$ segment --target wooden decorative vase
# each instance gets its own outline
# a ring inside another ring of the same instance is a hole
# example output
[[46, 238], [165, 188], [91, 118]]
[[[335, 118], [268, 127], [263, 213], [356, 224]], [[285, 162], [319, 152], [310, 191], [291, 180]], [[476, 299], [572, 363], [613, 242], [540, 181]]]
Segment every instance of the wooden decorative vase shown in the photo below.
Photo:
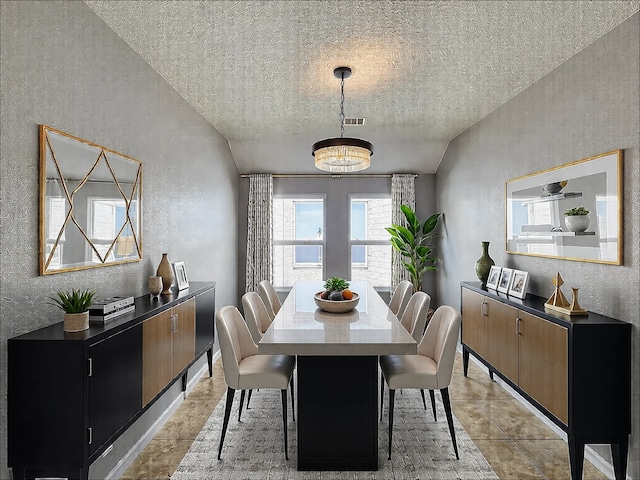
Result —
[[172, 268], [167, 256], [167, 253], [163, 253], [161, 261], [158, 267], [156, 272], [157, 276], [162, 277], [162, 282], [163, 288], [161, 294], [164, 295], [168, 295], [172, 293], [171, 288], [173, 281], [173, 273]]

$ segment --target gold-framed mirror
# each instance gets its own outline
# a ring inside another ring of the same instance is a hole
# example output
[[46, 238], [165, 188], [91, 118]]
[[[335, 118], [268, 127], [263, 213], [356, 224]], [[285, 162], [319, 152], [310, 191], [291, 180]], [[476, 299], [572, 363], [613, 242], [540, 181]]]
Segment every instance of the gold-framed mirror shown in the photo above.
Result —
[[621, 265], [623, 248], [623, 225], [622, 150], [615, 150], [507, 181], [506, 186], [506, 253], [537, 256], [589, 262]]
[[141, 213], [142, 189], [142, 162], [128, 156], [44, 125], [39, 125], [40, 162], [40, 217], [39, 274], [43, 275], [110, 265], [140, 261], [142, 257]]

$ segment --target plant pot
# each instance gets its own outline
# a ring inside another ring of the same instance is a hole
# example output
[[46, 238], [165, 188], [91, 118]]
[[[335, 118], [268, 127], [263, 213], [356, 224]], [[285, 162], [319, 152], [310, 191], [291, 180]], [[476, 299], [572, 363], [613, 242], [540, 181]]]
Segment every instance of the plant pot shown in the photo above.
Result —
[[565, 216], [565, 223], [568, 230], [572, 232], [583, 232], [587, 230], [590, 225], [590, 219], [589, 215], [575, 215], [571, 216]]
[[89, 328], [89, 311], [78, 313], [65, 313], [64, 318], [64, 328], [63, 326], [65, 332], [77, 332], [85, 330]]

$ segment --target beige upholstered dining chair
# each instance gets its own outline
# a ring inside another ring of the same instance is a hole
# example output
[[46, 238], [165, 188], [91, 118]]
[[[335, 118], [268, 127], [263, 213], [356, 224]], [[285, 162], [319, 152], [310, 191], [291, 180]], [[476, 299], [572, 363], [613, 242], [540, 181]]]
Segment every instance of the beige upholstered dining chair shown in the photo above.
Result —
[[288, 461], [287, 410], [287, 389], [290, 383], [292, 388], [292, 408], [294, 408], [293, 383], [294, 357], [286, 355], [258, 355], [258, 349], [240, 312], [235, 306], [224, 306], [216, 314], [216, 326], [221, 352], [225, 382], [228, 386], [223, 424], [218, 453], [218, 459], [220, 459], [234, 396], [236, 390], [242, 390], [240, 406], [241, 413], [245, 389], [272, 389], [276, 388], [281, 390], [285, 456]]
[[413, 292], [413, 284], [407, 280], [403, 280], [398, 284], [393, 293], [390, 300], [389, 304], [389, 308], [396, 317], [401, 318], [405, 308]]
[[424, 292], [420, 291], [412, 294], [400, 320], [400, 321], [403, 326], [412, 336], [417, 343], [421, 341], [426, 325], [431, 298], [429, 295]]
[[258, 288], [258, 292], [264, 303], [272, 321], [275, 317], [275, 316], [279, 311], [281, 307], [281, 303], [278, 296], [276, 291], [272, 284], [268, 280], [264, 280], [259, 283]]
[[[383, 375], [389, 388], [389, 459], [391, 459], [395, 390], [412, 388], [419, 389], [440, 390], [456, 458], [459, 459], [458, 451], [454, 428], [448, 389], [451, 380], [458, 336], [460, 325], [460, 314], [455, 308], [448, 306], [441, 306], [435, 312], [427, 326], [424, 336], [418, 346], [417, 355], [389, 355], [380, 357], [380, 364]], [[381, 394], [381, 410], [383, 406], [383, 398]]]
[[243, 309], [246, 322], [253, 339], [256, 344], [260, 341], [265, 332], [272, 322], [272, 318], [269, 316], [267, 308], [258, 293], [254, 292], [248, 292], [243, 295], [242, 300]]

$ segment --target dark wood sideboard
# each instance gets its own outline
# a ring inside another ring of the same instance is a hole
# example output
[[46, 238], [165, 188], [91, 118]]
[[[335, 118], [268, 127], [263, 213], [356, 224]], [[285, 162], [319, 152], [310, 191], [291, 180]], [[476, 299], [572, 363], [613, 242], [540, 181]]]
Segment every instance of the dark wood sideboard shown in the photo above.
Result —
[[215, 282], [190, 282], [190, 288], [154, 299], [147, 295], [135, 298], [135, 311], [125, 314], [102, 325], [91, 324], [89, 329], [79, 333], [65, 333], [62, 322], [8, 340], [8, 466], [13, 469], [14, 479], [56, 476], [87, 480], [90, 465], [173, 384], [180, 380], [185, 391], [189, 366], [206, 353], [211, 377], [214, 336]]
[[610, 444], [616, 479], [625, 480], [629, 435], [631, 431], [631, 324], [590, 312], [585, 316], [567, 316], [544, 309], [545, 298], [528, 294], [523, 301], [482, 287], [479, 282], [462, 282], [461, 289], [463, 368], [466, 377], [470, 353], [487, 366], [492, 379], [495, 373], [567, 434], [572, 480], [582, 479], [585, 444]]

